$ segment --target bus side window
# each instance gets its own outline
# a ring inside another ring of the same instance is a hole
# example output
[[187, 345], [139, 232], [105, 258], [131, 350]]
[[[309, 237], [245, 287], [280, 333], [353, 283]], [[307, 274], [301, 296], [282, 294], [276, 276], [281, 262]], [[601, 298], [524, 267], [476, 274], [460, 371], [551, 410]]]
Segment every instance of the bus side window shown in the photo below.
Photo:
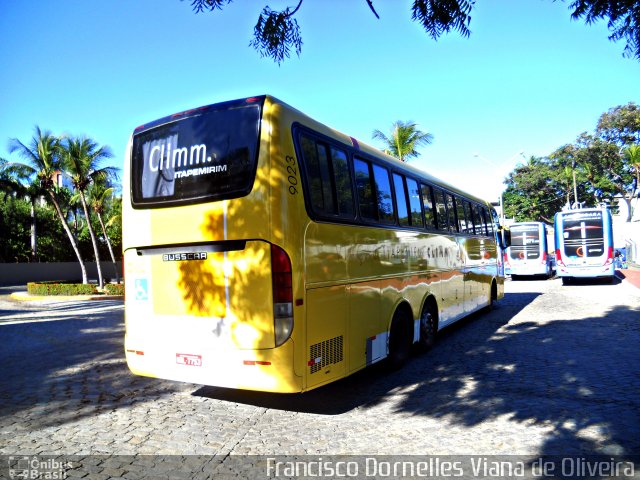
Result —
[[405, 188], [403, 176], [395, 173], [392, 176], [393, 178], [397, 208], [398, 212], [398, 221], [401, 226], [410, 226], [410, 220], [408, 211], [408, 207]]
[[321, 215], [337, 215], [349, 218], [354, 218], [353, 197], [351, 182], [351, 176], [347, 161], [347, 156], [345, 152], [302, 134], [300, 138], [305, 163], [307, 168], [307, 179], [309, 187], [309, 197], [313, 211]]
[[447, 209], [445, 201], [444, 192], [438, 188], [433, 187], [435, 206], [437, 226], [438, 230], [447, 231], [449, 230], [448, 224]]
[[424, 224], [421, 205], [420, 200], [420, 193], [418, 183], [414, 180], [410, 178], [406, 178], [406, 182], [408, 193], [410, 212], [410, 216], [411, 226], [416, 227], [423, 228]]
[[465, 199], [464, 204], [464, 209], [467, 221], [467, 233], [474, 234], [474, 223], [471, 204], [467, 201]]
[[305, 163], [307, 167], [310, 200], [313, 210], [318, 213], [333, 213], [334, 209], [333, 197], [328, 177], [327, 154], [325, 145], [317, 142], [312, 138], [302, 135], [301, 142]]
[[362, 218], [372, 220], [377, 220], [376, 210], [374, 200], [374, 196], [369, 162], [356, 158], [355, 157], [354, 162], [355, 177], [360, 214]]
[[434, 203], [432, 193], [432, 187], [429, 185], [421, 184], [421, 195], [424, 208], [424, 215], [426, 222], [426, 228], [437, 228], [436, 223], [436, 219]]
[[384, 167], [373, 164], [373, 171], [376, 188], [378, 211], [378, 220], [382, 223], [391, 224], [395, 223], [395, 213], [388, 170]]
[[463, 200], [457, 196], [455, 198], [456, 209], [457, 213], [458, 223], [459, 232], [464, 233], [468, 232], [467, 222], [465, 213]]
[[493, 224], [492, 217], [490, 214], [489, 210], [485, 207], [484, 209], [483, 207], [483, 212], [485, 220], [487, 235], [489, 236], [493, 236]]
[[449, 231], [453, 232], [457, 232], [457, 226], [456, 215], [455, 210], [454, 199], [452, 195], [447, 193], [445, 194], [447, 205], [447, 211]]
[[352, 184], [350, 171], [346, 152], [332, 146], [331, 151], [332, 162], [335, 182], [337, 200], [338, 212], [341, 216], [352, 218], [354, 217], [354, 208]]
[[473, 208], [475, 232], [478, 235], [485, 235], [485, 228], [481, 212], [481, 207], [478, 205], [473, 205]]

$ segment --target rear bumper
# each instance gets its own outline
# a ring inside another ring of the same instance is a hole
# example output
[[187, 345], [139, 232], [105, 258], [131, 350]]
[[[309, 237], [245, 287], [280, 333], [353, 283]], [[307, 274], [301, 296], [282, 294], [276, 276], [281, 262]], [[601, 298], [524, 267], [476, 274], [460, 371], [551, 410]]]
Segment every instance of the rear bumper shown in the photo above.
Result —
[[216, 348], [186, 350], [169, 342], [158, 342], [157, 337], [152, 343], [125, 335], [125, 351], [127, 364], [132, 373], [137, 375], [228, 388], [287, 393], [301, 392], [303, 388], [302, 378], [294, 373], [294, 344], [291, 339], [278, 348], [259, 350], [220, 349]]
[[534, 265], [520, 266], [513, 266], [513, 264], [509, 270], [510, 275], [521, 275], [525, 276], [530, 275], [547, 275], [550, 270], [546, 264], [538, 264]]
[[560, 277], [589, 278], [595, 278], [614, 277], [615, 269], [613, 265], [609, 266], [589, 267], [569, 267], [557, 265], [556, 268], [556, 275]]

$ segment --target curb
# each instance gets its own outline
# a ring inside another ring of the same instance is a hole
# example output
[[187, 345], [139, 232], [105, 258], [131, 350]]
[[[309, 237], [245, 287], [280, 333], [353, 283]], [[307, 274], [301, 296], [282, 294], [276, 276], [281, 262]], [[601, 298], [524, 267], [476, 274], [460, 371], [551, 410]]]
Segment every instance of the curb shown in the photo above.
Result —
[[71, 296], [59, 295], [37, 296], [28, 294], [28, 292], [15, 292], [10, 294], [10, 296], [13, 300], [22, 301], [88, 301], [111, 300], [124, 300], [124, 295], [79, 295]]
[[640, 283], [639, 279], [631, 280], [630, 276], [626, 275], [622, 272], [616, 269], [615, 273], [615, 277], [617, 278], [623, 282], [628, 284], [635, 288], [636, 288], [640, 289]]

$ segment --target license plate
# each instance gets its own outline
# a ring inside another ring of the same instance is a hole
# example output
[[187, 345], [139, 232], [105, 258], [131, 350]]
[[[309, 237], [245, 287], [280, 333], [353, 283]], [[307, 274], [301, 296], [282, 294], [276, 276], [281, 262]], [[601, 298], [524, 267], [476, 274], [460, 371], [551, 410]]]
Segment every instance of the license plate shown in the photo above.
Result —
[[176, 363], [182, 365], [199, 367], [202, 366], [202, 356], [193, 354], [184, 354], [176, 353]]

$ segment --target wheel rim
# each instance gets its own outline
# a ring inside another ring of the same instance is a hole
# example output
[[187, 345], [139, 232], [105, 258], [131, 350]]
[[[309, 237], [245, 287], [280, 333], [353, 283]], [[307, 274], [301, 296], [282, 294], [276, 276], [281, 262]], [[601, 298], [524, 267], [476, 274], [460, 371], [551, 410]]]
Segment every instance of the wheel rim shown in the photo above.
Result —
[[421, 332], [421, 342], [424, 346], [428, 347], [434, 344], [435, 331], [434, 318], [432, 314], [428, 309], [423, 314], [421, 318], [421, 322], [420, 326]]

